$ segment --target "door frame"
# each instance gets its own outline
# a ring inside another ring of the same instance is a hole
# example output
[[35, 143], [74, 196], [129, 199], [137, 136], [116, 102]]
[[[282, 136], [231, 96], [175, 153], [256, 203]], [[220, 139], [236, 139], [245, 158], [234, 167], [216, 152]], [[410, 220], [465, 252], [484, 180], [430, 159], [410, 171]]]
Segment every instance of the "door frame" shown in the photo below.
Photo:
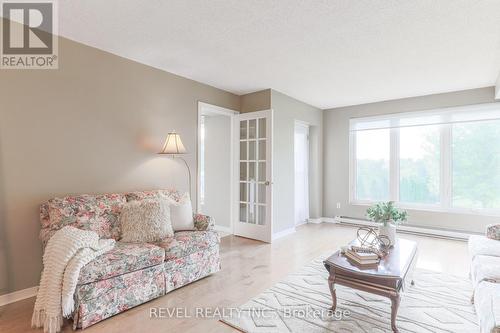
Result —
[[[201, 122], [202, 116], [208, 114], [217, 115], [221, 115], [230, 117], [230, 157], [229, 161], [230, 165], [230, 198], [234, 198], [235, 194], [234, 182], [235, 176], [234, 162], [235, 154], [235, 144], [233, 139], [235, 131], [234, 124], [234, 119], [239, 113], [238, 111], [203, 102], [198, 101], [197, 126], [197, 168], [196, 191], [196, 212], [199, 213], [201, 209], [201, 159], [202, 161], [201, 152]], [[230, 225], [228, 228], [216, 226], [216, 230], [233, 234], [234, 225], [233, 220], [236, 212], [234, 210], [234, 205], [230, 204], [229, 206], [230, 212]]]
[[[233, 177], [233, 192], [234, 194], [232, 207], [233, 205], [234, 218], [233, 231], [234, 235], [235, 224], [239, 223], [240, 197], [240, 189], [239, 185], [240, 181], [240, 161], [239, 157], [240, 149], [240, 117], [268, 117], [268, 121], [266, 129], [266, 137], [269, 143], [266, 159], [266, 165], [267, 181], [269, 181], [269, 189], [267, 198], [266, 213], [269, 217], [268, 222], [268, 233], [265, 240], [260, 240], [271, 244], [273, 237], [274, 222], [273, 201], [273, 167], [274, 141], [273, 137], [274, 127], [274, 112], [272, 108], [264, 110], [242, 113], [234, 116], [234, 130], [233, 134], [234, 152], [233, 166], [234, 170]], [[241, 237], [247, 237], [242, 235], [237, 235]]]
[[[311, 126], [310, 123], [300, 120], [295, 120], [294, 125], [294, 141], [295, 139], [295, 135], [297, 127], [301, 127], [307, 129], [307, 153], [306, 151], [307, 157], [307, 176], [306, 174], [307, 180], [307, 205], [308, 209], [307, 216], [306, 220], [301, 223], [297, 224], [296, 215], [296, 211], [297, 207], [294, 207], [294, 226], [296, 227], [300, 225], [305, 224], [310, 217], [310, 164], [309, 166], [310, 158], [310, 130]], [[295, 166], [296, 148], [294, 143], [294, 199], [295, 201], [296, 181], [296, 173]]]

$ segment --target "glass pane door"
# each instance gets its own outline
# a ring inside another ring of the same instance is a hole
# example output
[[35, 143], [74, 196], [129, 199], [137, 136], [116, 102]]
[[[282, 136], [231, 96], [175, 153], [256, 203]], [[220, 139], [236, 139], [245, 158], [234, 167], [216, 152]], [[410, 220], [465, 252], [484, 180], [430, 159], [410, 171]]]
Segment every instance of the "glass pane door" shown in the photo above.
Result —
[[266, 176], [267, 163], [266, 158], [267, 136], [267, 119], [263, 117], [254, 119], [240, 120], [239, 132], [239, 185], [240, 193], [239, 216], [240, 222], [249, 224], [266, 225], [266, 207], [267, 203], [266, 199], [268, 182]]

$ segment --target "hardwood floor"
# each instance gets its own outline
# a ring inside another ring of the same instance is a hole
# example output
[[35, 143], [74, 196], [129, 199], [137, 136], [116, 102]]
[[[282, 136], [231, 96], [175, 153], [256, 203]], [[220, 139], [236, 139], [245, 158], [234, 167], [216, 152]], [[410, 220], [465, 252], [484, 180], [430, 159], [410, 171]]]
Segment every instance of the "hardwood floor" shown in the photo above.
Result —
[[[236, 330], [214, 319], [195, 318], [161, 319], [150, 319], [150, 308], [171, 308], [178, 307], [190, 311], [197, 307], [210, 308], [237, 307], [283, 278], [288, 274], [307, 264], [313, 259], [321, 255], [330, 253], [354, 238], [356, 228], [323, 223], [303, 225], [297, 228], [297, 232], [277, 240], [272, 244], [266, 244], [253, 240], [232, 236], [223, 237], [221, 247], [222, 271], [216, 274], [174, 291], [162, 297], [127, 311], [88, 328], [84, 332], [149, 332], [232, 332]], [[399, 237], [417, 241], [419, 250], [418, 267], [467, 277], [469, 265], [466, 242], [447, 240], [402, 234]], [[34, 298], [0, 307], [0, 332], [43, 332], [43, 330], [33, 330], [30, 326]], [[67, 322], [63, 328], [64, 333], [73, 331]]]

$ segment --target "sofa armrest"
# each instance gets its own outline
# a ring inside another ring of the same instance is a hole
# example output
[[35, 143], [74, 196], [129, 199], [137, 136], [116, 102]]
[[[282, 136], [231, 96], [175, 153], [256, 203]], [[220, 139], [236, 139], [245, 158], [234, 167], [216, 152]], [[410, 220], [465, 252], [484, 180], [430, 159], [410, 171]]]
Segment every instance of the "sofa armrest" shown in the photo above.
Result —
[[491, 224], [486, 227], [486, 237], [496, 240], [500, 240], [500, 224]]
[[48, 243], [48, 242], [50, 239], [58, 230], [53, 230], [49, 228], [42, 228], [39, 233], [39, 238], [42, 242], [42, 254], [43, 254]]
[[195, 213], [197, 214], [193, 214], [194, 225], [196, 230], [200, 231], [213, 230], [215, 226], [215, 222], [214, 218], [206, 215]]

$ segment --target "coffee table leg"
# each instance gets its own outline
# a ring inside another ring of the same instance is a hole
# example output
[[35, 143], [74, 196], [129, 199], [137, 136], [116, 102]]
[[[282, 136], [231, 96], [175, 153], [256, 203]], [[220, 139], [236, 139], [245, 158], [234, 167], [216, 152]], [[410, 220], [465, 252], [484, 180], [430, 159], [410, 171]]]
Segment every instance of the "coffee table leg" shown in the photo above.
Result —
[[330, 275], [328, 279], [328, 282], [332, 298], [332, 311], [335, 311], [336, 309], [337, 302], [336, 295], [335, 283], [335, 279], [334, 274], [333, 276], [331, 272]]
[[399, 293], [395, 293], [397, 294], [393, 295], [390, 297], [391, 301], [391, 327], [394, 333], [395, 331], [395, 333], [399, 332], [396, 326], [396, 319], [399, 306], [400, 302], [400, 297]]

